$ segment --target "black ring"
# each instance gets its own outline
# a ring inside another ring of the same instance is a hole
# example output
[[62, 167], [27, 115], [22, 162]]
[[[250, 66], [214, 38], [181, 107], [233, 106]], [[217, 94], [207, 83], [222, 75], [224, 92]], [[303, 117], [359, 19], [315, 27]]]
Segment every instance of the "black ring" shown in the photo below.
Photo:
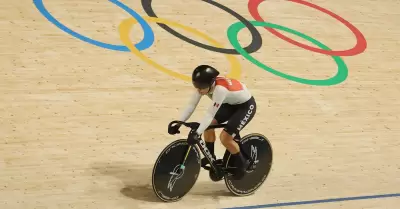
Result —
[[[243, 17], [234, 11], [214, 1], [210, 0], [203, 0], [203, 1], [211, 4], [225, 11], [233, 16], [239, 20], [248, 28], [251, 33], [252, 37], [252, 42], [246, 47], [244, 47], [247, 53], [252, 53], [256, 51], [261, 48], [262, 44], [262, 38], [260, 34], [256, 28], [247, 20]], [[173, 35], [181, 39], [198, 47], [212, 51], [217, 52], [228, 54], [241, 54], [234, 49], [228, 49], [215, 47], [203, 44], [189, 38], [179, 33], [172, 29], [168, 26], [162, 23], [157, 23], [159, 26]], [[152, 5], [152, 0], [141, 0], [142, 5], [144, 10], [148, 16], [153, 17], [157, 17], [153, 10]]]

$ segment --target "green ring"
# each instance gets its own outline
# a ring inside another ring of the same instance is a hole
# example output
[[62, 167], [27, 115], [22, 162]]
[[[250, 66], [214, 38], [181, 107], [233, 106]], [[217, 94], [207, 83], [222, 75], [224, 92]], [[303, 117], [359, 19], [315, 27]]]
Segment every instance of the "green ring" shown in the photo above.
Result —
[[[348, 69], [345, 63], [340, 57], [336, 56], [332, 56], [338, 67], [338, 71], [336, 75], [330, 78], [323, 80], [314, 80], [306, 79], [289, 75], [273, 69], [260, 62], [245, 51], [242, 46], [240, 46], [237, 36], [240, 30], [246, 26], [242, 22], [238, 22], [233, 24], [229, 27], [227, 32], [229, 40], [233, 46], [241, 55], [254, 64], [263, 69], [276, 75], [289, 80], [305, 84], [313, 85], [326, 86], [338, 84], [342, 82], [347, 79], [348, 73]], [[306, 35], [292, 29], [282, 26], [266, 22], [250, 21], [253, 26], [261, 26], [273, 28], [285, 31], [292, 34], [296, 35], [309, 41], [321, 48], [325, 50], [332, 50], [326, 46], [318, 41]]]

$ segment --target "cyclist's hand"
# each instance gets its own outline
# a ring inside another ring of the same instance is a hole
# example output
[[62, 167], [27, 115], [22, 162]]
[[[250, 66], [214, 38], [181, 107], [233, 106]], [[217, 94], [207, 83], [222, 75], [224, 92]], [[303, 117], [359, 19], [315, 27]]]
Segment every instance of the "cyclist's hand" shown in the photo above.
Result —
[[172, 135], [178, 134], [180, 133], [179, 129], [181, 125], [177, 124], [173, 125], [168, 127], [168, 133]]

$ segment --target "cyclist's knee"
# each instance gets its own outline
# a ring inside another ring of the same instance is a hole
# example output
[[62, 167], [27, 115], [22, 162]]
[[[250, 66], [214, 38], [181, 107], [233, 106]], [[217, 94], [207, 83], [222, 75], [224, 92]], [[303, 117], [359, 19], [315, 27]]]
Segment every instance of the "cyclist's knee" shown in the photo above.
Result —
[[230, 140], [234, 140], [239, 141], [240, 139], [240, 135], [239, 131], [228, 127], [224, 129], [223, 130], [220, 135], [221, 140], [230, 141]]
[[235, 136], [228, 131], [224, 129], [223, 129], [221, 133], [220, 134], [220, 139], [222, 144], [225, 144], [230, 142], [234, 137]]
[[209, 129], [204, 131], [204, 135], [207, 137], [211, 135], [213, 135], [214, 137], [215, 133], [215, 129]]

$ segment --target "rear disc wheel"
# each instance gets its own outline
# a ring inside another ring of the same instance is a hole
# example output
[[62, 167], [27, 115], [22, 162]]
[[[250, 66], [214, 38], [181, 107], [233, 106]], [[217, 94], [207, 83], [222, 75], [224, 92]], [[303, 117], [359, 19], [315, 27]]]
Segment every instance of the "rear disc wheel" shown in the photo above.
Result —
[[[269, 174], [272, 165], [273, 157], [273, 153], [271, 145], [267, 138], [260, 134], [255, 133], [244, 136], [240, 142], [241, 146], [241, 151], [246, 158], [255, 162], [250, 164], [249, 168], [246, 172], [245, 176], [239, 180], [235, 180], [233, 176], [227, 173], [224, 178], [227, 188], [234, 194], [238, 196], [245, 196], [253, 194], [264, 182]], [[229, 152], [226, 152], [224, 156], [225, 168], [230, 168], [235, 167], [235, 163]]]

